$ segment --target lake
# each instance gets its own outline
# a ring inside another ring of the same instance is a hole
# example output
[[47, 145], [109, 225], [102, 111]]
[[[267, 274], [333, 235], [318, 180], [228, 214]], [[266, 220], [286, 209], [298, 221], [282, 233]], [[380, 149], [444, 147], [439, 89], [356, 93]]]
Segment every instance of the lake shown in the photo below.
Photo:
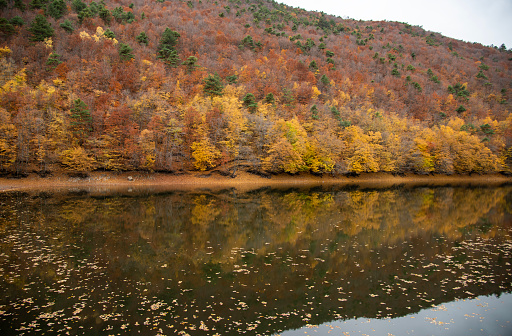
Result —
[[363, 335], [413, 334], [418, 335], [512, 335], [512, 185], [490, 187], [466, 186], [373, 188], [332, 186], [285, 188], [265, 188], [242, 192], [235, 189], [216, 190], [108, 189], [71, 189], [0, 193], [0, 330], [2, 335], [120, 335], [131, 334], [164, 335]]

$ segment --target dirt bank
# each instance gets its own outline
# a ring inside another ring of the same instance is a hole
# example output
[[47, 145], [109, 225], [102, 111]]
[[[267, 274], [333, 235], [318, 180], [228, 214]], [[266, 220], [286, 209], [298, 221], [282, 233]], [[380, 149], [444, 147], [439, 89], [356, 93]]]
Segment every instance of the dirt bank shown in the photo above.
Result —
[[512, 183], [512, 177], [499, 174], [474, 175], [419, 175], [409, 174], [402, 176], [395, 176], [391, 174], [383, 173], [363, 174], [356, 177], [348, 177], [344, 176], [334, 177], [329, 175], [317, 176], [309, 174], [289, 175], [285, 174], [272, 176], [267, 178], [241, 171], [236, 177], [223, 176], [215, 172], [191, 172], [179, 175], [159, 173], [131, 172], [116, 173], [112, 172], [92, 172], [85, 178], [70, 177], [65, 174], [55, 174], [44, 178], [34, 174], [21, 178], [0, 178], [0, 191], [40, 189], [92, 188], [96, 187], [111, 188], [149, 187], [167, 189], [226, 188], [234, 188], [244, 190], [249, 190], [264, 187], [282, 187], [328, 185], [357, 185], [367, 187], [388, 187], [396, 185], [448, 185], [452, 184], [475, 185], [495, 185]]

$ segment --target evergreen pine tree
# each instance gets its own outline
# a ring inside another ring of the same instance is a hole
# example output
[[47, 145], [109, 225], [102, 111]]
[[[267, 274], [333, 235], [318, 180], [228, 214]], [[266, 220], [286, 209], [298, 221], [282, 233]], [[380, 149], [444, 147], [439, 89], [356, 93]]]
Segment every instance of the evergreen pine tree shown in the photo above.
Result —
[[15, 16], [9, 20], [12, 25], [15, 26], [20, 26], [20, 27], [24, 25], [24, 23], [23, 19], [19, 16]]
[[254, 113], [256, 112], [257, 106], [256, 100], [255, 96], [251, 93], [247, 93], [242, 100], [243, 100], [244, 107], [245, 106], [246, 106], [249, 112]]
[[197, 67], [196, 63], [198, 59], [194, 56], [190, 56], [181, 64], [184, 65], [187, 67], [187, 72], [190, 73]]
[[215, 74], [211, 74], [206, 78], [204, 80], [204, 85], [203, 89], [204, 93], [210, 96], [210, 97], [217, 96], [222, 96], [223, 92], [222, 92], [224, 87], [221, 80], [220, 76], [216, 73]]
[[169, 55], [165, 60], [167, 64], [173, 67], [177, 67], [181, 61], [176, 50], [173, 49], [169, 54]]
[[231, 84], [236, 84], [238, 80], [238, 76], [235, 74], [236, 75], [231, 75], [226, 77], [227, 82]]
[[95, 1], [93, 1], [89, 4], [89, 8], [93, 14], [93, 16], [94, 16], [98, 15], [100, 7]]
[[106, 23], [104, 24], [110, 24], [112, 17], [112, 16], [109, 10], [104, 7], [104, 5], [100, 7], [99, 10], [98, 14], [101, 19]]
[[315, 60], [312, 60], [309, 65], [309, 69], [312, 71], [314, 71], [318, 70], [318, 66]]
[[320, 79], [320, 83], [325, 87], [328, 87], [330, 85], [330, 81], [328, 77], [324, 74], [323, 74]]
[[51, 25], [43, 15], [38, 14], [32, 22], [30, 27], [28, 30], [33, 34], [30, 38], [31, 41], [44, 41], [45, 39], [53, 36], [54, 31]]
[[116, 38], [114, 31], [113, 33], [108, 27], [104, 32], [103, 34], [105, 37], [113, 39]]
[[46, 13], [50, 16], [56, 19], [60, 19], [66, 13], [67, 9], [67, 8], [66, 4], [64, 0], [54, 0], [47, 5]]
[[14, 0], [14, 8], [18, 8], [20, 11], [24, 12], [26, 10], [26, 6], [23, 2], [23, 0]]
[[265, 98], [265, 102], [269, 104], [274, 104], [275, 100], [274, 95], [273, 93], [268, 93]]
[[76, 13], [78, 14], [79, 13], [86, 8], [87, 8], [87, 5], [83, 2], [80, 0], [72, 0], [72, 7], [75, 12]]
[[175, 49], [176, 44], [177, 45], [180, 35], [177, 31], [173, 31], [169, 28], [167, 28], [162, 35], [157, 50], [158, 54], [158, 58], [164, 59], [164, 60], [168, 59], [171, 54]]
[[29, 7], [33, 9], [41, 9], [45, 8], [48, 1], [49, 0], [33, 0], [29, 3]]
[[149, 41], [148, 37], [145, 32], [141, 32], [136, 38], [137, 41], [141, 44], [143, 44], [148, 45]]
[[121, 60], [129, 60], [135, 57], [134, 56], [132, 53], [133, 49], [127, 44], [121, 43], [119, 45], [119, 53]]
[[83, 21], [83, 20], [87, 18], [93, 18], [94, 16], [94, 14], [90, 7], [87, 7], [78, 13], [78, 20], [81, 25]]
[[48, 57], [46, 64], [47, 65], [49, 66], [49, 69], [54, 69], [62, 62], [60, 59], [61, 55], [58, 54], [54, 52], [52, 52]]
[[64, 22], [60, 23], [60, 27], [64, 29], [65, 30], [70, 33], [74, 31], [74, 29], [71, 22], [67, 18]]
[[317, 120], [319, 119], [318, 110], [317, 105], [316, 104], [312, 106], [310, 110], [312, 119]]
[[80, 99], [76, 99], [73, 103], [74, 107], [70, 110], [72, 120], [71, 124], [71, 128], [76, 139], [80, 145], [82, 144], [92, 130], [92, 117], [88, 108], [86, 104]]
[[4, 18], [0, 18], [0, 36], [5, 35], [5, 36], [9, 36], [15, 33], [16, 32], [15, 28], [8, 20]]

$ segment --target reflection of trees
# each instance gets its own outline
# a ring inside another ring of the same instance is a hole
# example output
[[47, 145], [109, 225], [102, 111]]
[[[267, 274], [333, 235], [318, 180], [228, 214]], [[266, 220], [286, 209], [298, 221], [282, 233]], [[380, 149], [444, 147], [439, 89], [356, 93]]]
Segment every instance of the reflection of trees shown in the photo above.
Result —
[[463, 189], [444, 188], [442, 189], [424, 190], [422, 194], [423, 201], [414, 218], [414, 223], [422, 228], [431, 230], [441, 236], [447, 236], [453, 239], [461, 238], [462, 228], [475, 224], [481, 218], [485, 216], [503, 199], [504, 195], [497, 190], [488, 188], [482, 189], [472, 189], [470, 193]]
[[[174, 192], [146, 195], [78, 196], [48, 195], [38, 198], [24, 193], [14, 197], [1, 196], [0, 236], [21, 222], [38, 224], [30, 228], [40, 236], [57, 238], [52, 244], [56, 254], [72, 253], [86, 259], [98, 260], [105, 265], [110, 281], [123, 283], [127, 277], [139, 285], [128, 288], [131, 292], [148, 281], [147, 293], [168, 302], [179, 298], [180, 305], [174, 315], [186, 316], [185, 309], [214, 306], [217, 315], [227, 314], [234, 321], [253, 321], [266, 314], [289, 314], [260, 324], [270, 326], [270, 333], [293, 326], [299, 327], [306, 323], [320, 323], [336, 317], [361, 316], [373, 317], [402, 315], [416, 309], [457, 297], [466, 297], [465, 290], [480, 295], [510, 290], [510, 255], [493, 249], [492, 245], [504, 247], [511, 238], [509, 228], [503, 228], [505, 209], [510, 208], [512, 188], [455, 188], [447, 187], [377, 190], [262, 190], [245, 194], [233, 192]], [[179, 296], [178, 280], [186, 288], [195, 289]], [[476, 280], [480, 278], [493, 280], [483, 285]], [[249, 308], [239, 309], [238, 301], [245, 302]], [[44, 270], [58, 280], [57, 271]], [[3, 252], [11, 251], [9, 246], [2, 246]], [[393, 308], [388, 312], [382, 312], [383, 307]], [[215, 306], [220, 299], [225, 304]], [[163, 280], [173, 279], [172, 285]], [[209, 317], [199, 314], [204, 321]]]
[[459, 239], [468, 227], [485, 221], [489, 227], [485, 232], [490, 236], [494, 230], [492, 223], [499, 222], [503, 211], [496, 211], [496, 207], [511, 207], [504, 199], [510, 192], [510, 188], [418, 188], [412, 189], [374, 190], [286, 191], [265, 190], [241, 196], [231, 192], [223, 193], [190, 193], [178, 192], [145, 196], [81, 197], [43, 197], [31, 199], [34, 221], [48, 226], [48, 222], [58, 222], [72, 232], [87, 225], [88, 229], [101, 235], [110, 232], [104, 239], [114, 246], [143, 240], [163, 259], [171, 252], [198, 261], [212, 261], [233, 264], [233, 250], [239, 248], [264, 253], [276, 246], [289, 246], [298, 249], [311, 249], [303, 242], [331, 240], [331, 248], [335, 252], [336, 241], [356, 236], [370, 246], [375, 247], [394, 244], [405, 239], [430, 235], [452, 239]]

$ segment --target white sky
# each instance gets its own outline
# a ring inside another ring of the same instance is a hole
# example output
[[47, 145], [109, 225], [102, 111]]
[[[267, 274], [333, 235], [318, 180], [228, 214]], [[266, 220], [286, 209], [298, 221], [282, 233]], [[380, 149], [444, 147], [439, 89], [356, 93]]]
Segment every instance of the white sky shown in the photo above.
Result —
[[477, 42], [487, 46], [494, 45], [499, 47], [504, 42], [508, 50], [512, 48], [512, 0], [397, 0], [391, 1], [381, 0], [278, 0], [276, 1], [292, 6], [339, 16], [367, 20], [381, 20], [405, 22], [414, 25], [422, 26], [425, 30], [440, 33], [445, 36], [471, 42]]

